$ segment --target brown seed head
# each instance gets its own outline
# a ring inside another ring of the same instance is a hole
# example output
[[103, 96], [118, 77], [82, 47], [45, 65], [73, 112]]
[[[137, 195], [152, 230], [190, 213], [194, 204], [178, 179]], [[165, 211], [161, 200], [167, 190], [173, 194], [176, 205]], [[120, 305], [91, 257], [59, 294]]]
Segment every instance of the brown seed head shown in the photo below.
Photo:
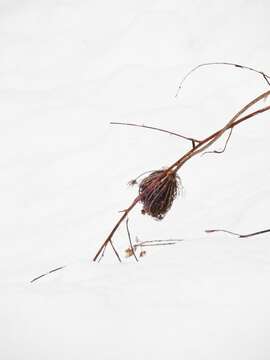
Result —
[[141, 197], [141, 201], [143, 204], [142, 214], [147, 214], [159, 220], [163, 219], [164, 217], [171, 207], [174, 200], [177, 196], [181, 185], [180, 178], [173, 172], [167, 173], [166, 170], [159, 170], [153, 172], [148, 176], [142, 180], [139, 186], [139, 193]]

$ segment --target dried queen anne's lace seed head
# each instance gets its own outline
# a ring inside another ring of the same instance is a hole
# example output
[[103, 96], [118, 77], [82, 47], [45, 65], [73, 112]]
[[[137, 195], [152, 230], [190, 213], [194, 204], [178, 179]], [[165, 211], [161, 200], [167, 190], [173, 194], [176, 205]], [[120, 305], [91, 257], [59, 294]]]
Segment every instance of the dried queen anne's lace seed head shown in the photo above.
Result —
[[166, 172], [166, 170], [159, 170], [153, 172], [148, 176], [141, 181], [139, 185], [139, 191], [140, 199], [143, 205], [142, 213], [147, 214], [153, 217], [158, 220], [162, 220], [171, 207], [173, 202], [177, 196], [181, 187], [181, 182], [179, 176], [176, 175], [175, 172]]

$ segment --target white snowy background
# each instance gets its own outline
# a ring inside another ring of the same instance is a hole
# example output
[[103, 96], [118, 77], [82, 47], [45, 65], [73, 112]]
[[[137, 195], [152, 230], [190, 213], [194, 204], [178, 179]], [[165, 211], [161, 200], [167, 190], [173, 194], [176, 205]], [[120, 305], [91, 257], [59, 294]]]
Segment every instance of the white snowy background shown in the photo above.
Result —
[[[237, 127], [224, 154], [199, 156], [186, 164], [180, 174], [184, 187], [184, 195], [176, 200], [169, 214], [160, 223], [140, 214], [140, 205], [130, 214], [130, 228], [133, 238], [137, 236], [142, 240], [180, 238], [185, 240], [174, 246], [150, 248], [138, 265], [132, 257], [119, 264], [109, 249], [102, 263], [90, 262], [119, 217], [119, 211], [127, 207], [136, 195], [136, 189], [127, 187], [127, 182], [142, 172], [168, 166], [189, 148], [190, 144], [175, 137], [148, 130], [108, 125], [110, 121], [133, 122], [166, 128], [190, 136], [201, 138], [222, 127], [242, 106], [267, 89], [267, 84], [257, 74], [238, 69], [219, 67], [201, 69], [188, 80], [178, 98], [174, 97], [181, 78], [190, 68], [202, 62], [215, 61], [231, 61], [249, 65], [270, 73], [269, 56], [269, 0], [192, 1], [170, 0], [0, 0], [0, 224], [0, 360], [95, 359], [99, 360], [144, 359], [222, 360], [270, 360], [270, 234], [242, 240], [225, 234], [208, 235], [203, 232], [208, 228], [224, 228], [243, 233], [269, 228], [270, 171], [269, 158], [270, 114], [265, 113]], [[123, 225], [114, 238], [115, 244], [123, 257], [129, 241]], [[68, 265], [65, 269], [30, 284], [30, 279], [60, 265]], [[220, 141], [213, 149], [221, 148], [224, 142]]]

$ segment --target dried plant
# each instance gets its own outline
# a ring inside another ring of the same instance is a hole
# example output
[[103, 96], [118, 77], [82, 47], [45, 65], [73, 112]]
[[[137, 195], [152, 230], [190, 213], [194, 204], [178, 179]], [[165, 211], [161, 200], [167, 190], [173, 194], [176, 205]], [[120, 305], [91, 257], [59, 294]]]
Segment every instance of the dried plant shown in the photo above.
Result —
[[[167, 177], [173, 176], [175, 179], [177, 173], [182, 166], [193, 157], [203, 152], [212, 145], [229, 130], [230, 132], [234, 127], [247, 120], [269, 110], [270, 110], [270, 105], [263, 107], [242, 117], [241, 116], [249, 109], [260, 101], [265, 99], [270, 95], [270, 91], [268, 90], [254, 99], [246, 105], [234, 116], [230, 119], [224, 127], [202, 140], [198, 140], [198, 142], [192, 143], [192, 148], [166, 169], [159, 172], [158, 177], [154, 171], [155, 181], [154, 181], [150, 174], [150, 181], [148, 179], [145, 183], [149, 185], [139, 187], [140, 190], [138, 196], [133, 201], [128, 208], [124, 210], [122, 215], [97, 252], [92, 261], [97, 261], [99, 257], [104, 255], [105, 250], [108, 244], [112, 244], [112, 237], [121, 224], [130, 212], [139, 202], [143, 202], [143, 211], [156, 218], [164, 216], [169, 209], [175, 197], [175, 192], [168, 203], [166, 208], [166, 203], [159, 208], [153, 200], [155, 198], [153, 195], [155, 191], [156, 199], [164, 199], [164, 192], [162, 196], [158, 193], [163, 189], [162, 185]], [[117, 254], [118, 260], [121, 261], [118, 252]], [[174, 191], [178, 188], [175, 186]], [[153, 209], [153, 203], [155, 204]], [[149, 183], [152, 184], [150, 187]]]
[[[107, 246], [110, 244], [120, 263], [121, 259], [112, 241], [113, 236], [119, 227], [134, 207], [139, 203], [143, 204], [142, 213], [147, 214], [154, 218], [159, 220], [163, 219], [171, 207], [181, 188], [181, 183], [180, 178], [177, 173], [187, 161], [198, 154], [202, 153], [212, 145], [228, 131], [229, 135], [226, 141], [223, 151], [210, 151], [213, 153], [220, 153], [225, 151], [233, 129], [243, 122], [260, 114], [270, 110], [270, 105], [261, 108], [245, 115], [242, 115], [261, 100], [265, 100], [270, 94], [269, 90], [258, 96], [246, 105], [234, 116], [228, 121], [224, 127], [205, 138], [201, 140], [168, 131], [169, 130], [161, 129], [155, 127], [128, 123], [112, 123], [114, 124], [135, 126], [155, 130], [174, 135], [191, 142], [192, 148], [183, 155], [170, 166], [162, 170], [151, 171], [149, 175], [139, 182], [139, 192], [137, 196], [127, 208], [123, 211], [121, 216], [111, 231], [101, 245], [92, 261], [100, 261], [104, 256]], [[194, 68], [185, 75], [180, 84], [178, 91], [181, 89], [184, 82], [194, 71], [203, 66], [210, 65], [228, 65], [252, 71], [262, 76], [268, 85], [270, 85], [270, 77], [263, 72], [250, 67], [232, 63], [206, 63], [201, 64]], [[126, 256], [134, 256], [137, 261], [136, 253], [137, 248], [141, 249], [139, 257], [144, 256], [146, 252], [141, 247], [148, 246], [171, 245], [170, 241], [162, 244], [157, 241], [149, 242], [142, 242], [132, 245], [130, 234], [127, 221], [127, 229], [129, 238], [130, 246], [126, 251]], [[32, 280], [32, 282], [46, 275], [66, 267], [62, 266], [55, 269]], [[138, 178], [147, 173], [144, 173], [129, 183], [132, 185], [138, 184]], [[258, 232], [248, 236], [270, 231], [269, 230]], [[208, 232], [221, 231], [225, 230], [208, 230]]]
[[[139, 249], [139, 257], [142, 257], [146, 255], [146, 250], [143, 249], [146, 247], [169, 246], [174, 245], [185, 240], [181, 239], [177, 239], [159, 240], [151, 240], [141, 241], [137, 236], [135, 244], [132, 244], [131, 242], [129, 230], [128, 231], [131, 246], [125, 250], [125, 257], [129, 257], [134, 256], [137, 262], [138, 260], [136, 253]], [[128, 226], [127, 224], [127, 228], [128, 230]]]

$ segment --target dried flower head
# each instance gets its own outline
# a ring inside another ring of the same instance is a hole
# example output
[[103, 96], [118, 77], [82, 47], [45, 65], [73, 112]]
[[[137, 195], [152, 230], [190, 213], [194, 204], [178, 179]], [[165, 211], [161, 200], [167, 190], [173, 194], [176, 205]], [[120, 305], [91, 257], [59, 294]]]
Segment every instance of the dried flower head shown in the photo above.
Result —
[[144, 257], [146, 255], [146, 251], [144, 250], [140, 252], [139, 257]]
[[159, 170], [153, 172], [148, 176], [142, 180], [139, 186], [139, 193], [141, 197], [141, 201], [143, 204], [142, 214], [147, 214], [159, 220], [163, 219], [164, 217], [171, 207], [174, 200], [178, 195], [181, 184], [180, 179], [175, 172], [168, 172], [165, 170]]
[[131, 257], [133, 254], [133, 250], [131, 248], [127, 248], [125, 251], [125, 257]]

